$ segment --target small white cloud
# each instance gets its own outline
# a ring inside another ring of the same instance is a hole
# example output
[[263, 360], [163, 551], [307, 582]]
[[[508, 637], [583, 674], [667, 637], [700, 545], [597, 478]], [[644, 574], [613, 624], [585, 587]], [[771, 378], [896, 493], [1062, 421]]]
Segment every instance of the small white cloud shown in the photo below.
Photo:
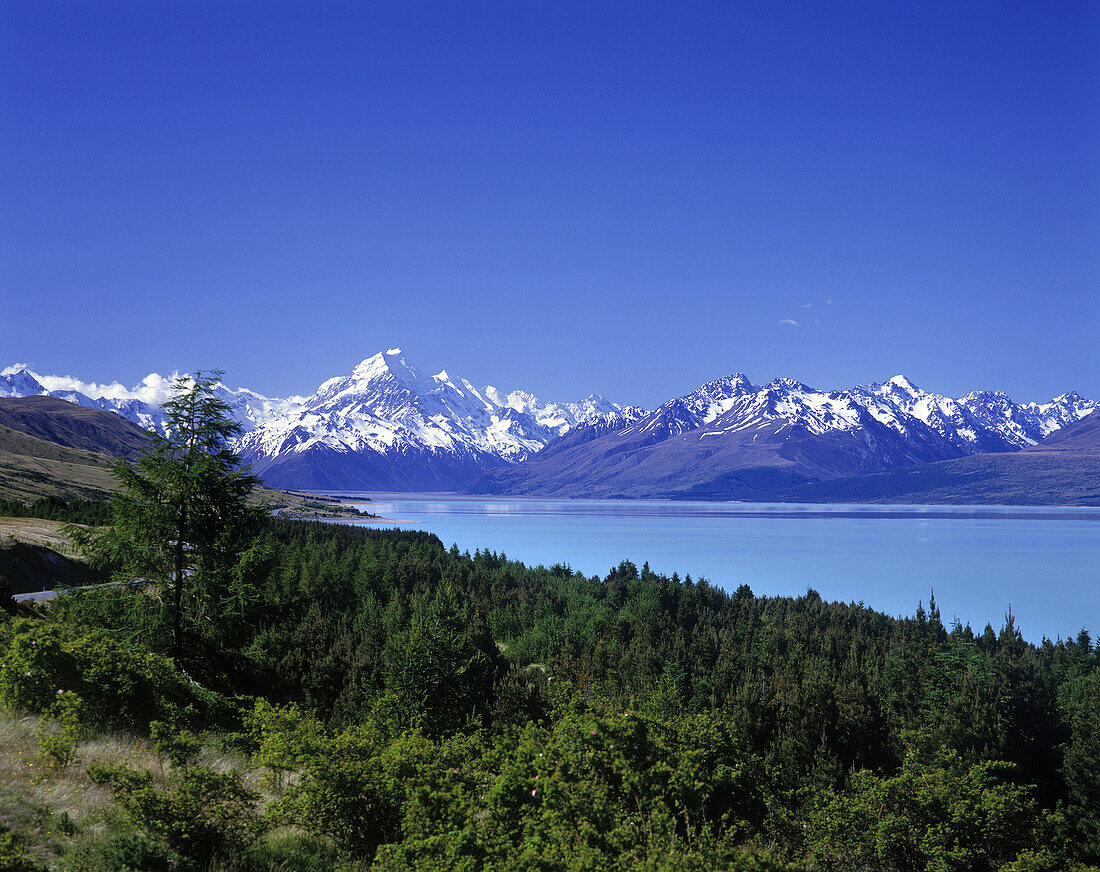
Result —
[[29, 372], [30, 370], [30, 364], [15, 363], [0, 370], [0, 376], [7, 376], [15, 374], [25, 370]]
[[825, 300], [825, 305], [831, 305], [833, 304], [833, 300], [831, 298]]
[[808, 309], [813, 307], [815, 305], [812, 303], [807, 303], [802, 306], [803, 309]]
[[780, 326], [788, 326], [795, 327], [799, 326], [797, 321], [792, 319], [782, 319], [778, 322]]

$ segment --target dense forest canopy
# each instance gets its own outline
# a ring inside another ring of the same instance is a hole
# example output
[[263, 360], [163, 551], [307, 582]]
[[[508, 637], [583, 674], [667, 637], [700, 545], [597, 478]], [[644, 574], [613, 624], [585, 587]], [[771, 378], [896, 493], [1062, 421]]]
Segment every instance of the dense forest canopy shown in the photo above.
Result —
[[[824, 602], [812, 589], [800, 598], [756, 597], [746, 585], [732, 593], [623, 562], [602, 577], [583, 577], [564, 564], [531, 568], [492, 552], [459, 553], [428, 534], [270, 519], [249, 550], [254, 585], [236, 592], [231, 619], [189, 621], [180, 655], [182, 675], [171, 668], [172, 626], [154, 588], [106, 587], [62, 597], [42, 616], [5, 624], [0, 699], [14, 709], [50, 714], [76, 731], [122, 729], [156, 738], [173, 761], [165, 774], [94, 764], [86, 776], [111, 792], [150, 857], [200, 868], [262, 868], [274, 833], [292, 833], [322, 868], [439, 869], [1061, 869], [1100, 862], [1100, 670], [1090, 636], [1036, 645], [1023, 641], [1010, 616], [1000, 631], [943, 625], [934, 601], [902, 620], [859, 605]], [[237, 748], [268, 775], [262, 800], [237, 777], [195, 763], [191, 741]], [[119, 837], [87, 847], [106, 869]], [[180, 831], [179, 815], [194, 815], [206, 829]]]

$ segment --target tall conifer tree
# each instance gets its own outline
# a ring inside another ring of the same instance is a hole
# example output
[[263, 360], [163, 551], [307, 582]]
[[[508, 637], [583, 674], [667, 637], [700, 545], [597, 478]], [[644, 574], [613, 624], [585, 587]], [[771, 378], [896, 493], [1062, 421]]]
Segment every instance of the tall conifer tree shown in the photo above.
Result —
[[242, 468], [230, 444], [242, 428], [230, 415], [230, 405], [214, 392], [222, 371], [214, 371], [176, 378], [173, 397], [162, 405], [167, 437], [154, 436], [147, 451], [134, 465], [122, 459], [111, 468], [119, 486], [111, 501], [111, 525], [99, 535], [77, 535], [79, 543], [114, 570], [116, 580], [143, 580], [162, 588], [171, 626], [173, 658], [180, 664], [186, 624], [196, 625], [228, 618], [229, 605], [247, 597], [248, 580], [243, 559], [258, 533], [264, 510], [248, 502], [258, 479]]

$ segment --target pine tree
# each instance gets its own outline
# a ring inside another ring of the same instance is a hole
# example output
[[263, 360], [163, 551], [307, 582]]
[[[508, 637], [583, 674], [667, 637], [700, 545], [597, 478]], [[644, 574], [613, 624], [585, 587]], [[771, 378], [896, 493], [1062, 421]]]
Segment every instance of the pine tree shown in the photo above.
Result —
[[176, 378], [173, 397], [162, 405], [167, 437], [154, 436], [147, 451], [134, 465], [122, 459], [111, 468], [119, 487], [111, 501], [111, 525], [99, 535], [74, 530], [74, 537], [96, 560], [111, 567], [116, 581], [141, 580], [161, 588], [170, 618], [173, 656], [178, 666], [182, 656], [185, 625], [197, 626], [218, 621], [233, 602], [238, 606], [252, 584], [246, 566], [256, 563], [249, 550], [259, 531], [264, 509], [248, 502], [259, 480], [241, 467], [239, 459], [230, 447], [232, 439], [240, 433], [240, 425], [230, 417], [230, 406], [214, 392], [222, 371], [214, 371]]

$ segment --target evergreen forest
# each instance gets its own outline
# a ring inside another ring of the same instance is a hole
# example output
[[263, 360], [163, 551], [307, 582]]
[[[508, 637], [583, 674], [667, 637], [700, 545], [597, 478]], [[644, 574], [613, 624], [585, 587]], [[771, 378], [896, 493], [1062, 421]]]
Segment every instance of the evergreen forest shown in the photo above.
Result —
[[[899, 620], [860, 606], [824, 602], [812, 589], [799, 598], [756, 597], [746, 585], [732, 593], [623, 562], [601, 578], [580, 576], [564, 565], [530, 568], [491, 551], [459, 554], [430, 534], [269, 519], [248, 548], [249, 572], [188, 618], [179, 652], [160, 592], [152, 586], [118, 585], [70, 593], [32, 616], [9, 617], [1, 627], [0, 700], [10, 711], [40, 715], [39, 767], [66, 770], [112, 798], [111, 826], [67, 817], [45, 858], [28, 853], [29, 836], [8, 823], [0, 849], [12, 869], [416, 869], [1051, 870], [1095, 867], [1100, 857], [1100, 669], [1090, 636], [1036, 645], [1023, 641], [1010, 615], [1000, 631], [943, 626], [934, 602]], [[155, 765], [143, 768], [83, 760], [88, 736], [132, 735], [156, 748]], [[239, 762], [229, 769], [202, 762], [212, 747]]]

